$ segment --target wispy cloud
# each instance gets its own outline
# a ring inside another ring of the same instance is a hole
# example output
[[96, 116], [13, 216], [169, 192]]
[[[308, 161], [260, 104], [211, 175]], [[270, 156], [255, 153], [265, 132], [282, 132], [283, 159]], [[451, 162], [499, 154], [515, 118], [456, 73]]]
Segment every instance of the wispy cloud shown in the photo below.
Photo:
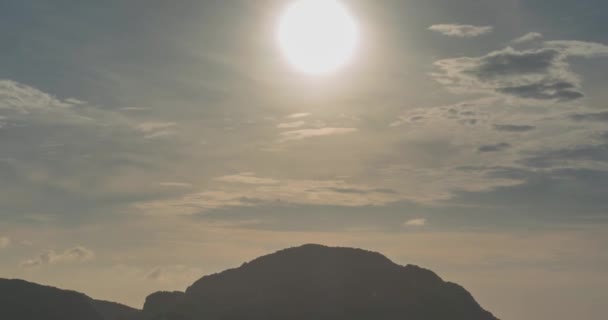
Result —
[[285, 118], [291, 119], [295, 119], [307, 117], [311, 115], [310, 113], [296, 113], [289, 115]]
[[263, 185], [276, 184], [280, 182], [274, 179], [268, 178], [262, 178], [255, 176], [255, 174], [251, 172], [246, 172], [233, 175], [229, 175], [216, 178], [215, 180], [220, 182], [229, 183], [247, 184], [256, 185]]
[[294, 122], [281, 123], [277, 125], [277, 128], [285, 129], [298, 128], [303, 126], [307, 123], [303, 121], [296, 121]]
[[282, 132], [280, 141], [284, 142], [292, 140], [300, 140], [315, 137], [327, 136], [336, 135], [341, 135], [355, 132], [358, 130], [355, 128], [341, 128], [325, 127], [327, 128], [309, 129], [305, 129], [297, 130]]
[[152, 139], [172, 135], [176, 132], [172, 129], [177, 125], [175, 122], [146, 122], [141, 124], [137, 125], [137, 129], [143, 133], [145, 138]]
[[404, 225], [407, 226], [411, 226], [418, 227], [425, 226], [427, 223], [427, 219], [423, 218], [415, 218], [417, 219], [412, 219], [405, 222]]
[[62, 252], [58, 252], [51, 250], [45, 252], [34, 258], [26, 260], [21, 263], [21, 266], [28, 268], [32, 267], [36, 267], [45, 265], [62, 263], [79, 262], [83, 262], [92, 260], [95, 256], [94, 252], [84, 247], [78, 246], [76, 247], [67, 249]]
[[531, 32], [526, 34], [511, 41], [512, 42], [518, 44], [526, 43], [527, 42], [531, 42], [542, 38], [544, 36], [540, 33], [536, 32]]
[[447, 36], [451, 36], [455, 37], [466, 38], [477, 37], [486, 34], [490, 33], [494, 30], [492, 26], [479, 26], [460, 24], [437, 24], [430, 27], [429, 26], [429, 30], [435, 31]]
[[503, 143], [492, 144], [480, 146], [478, 149], [478, 151], [483, 153], [503, 151], [512, 147], [510, 143], [501, 142]]
[[521, 132], [526, 132], [534, 130], [537, 127], [530, 125], [526, 125], [506, 124], [497, 124], [493, 125], [493, 127], [496, 131], [509, 132], [516, 132], [514, 133]]
[[600, 43], [582, 41], [568, 40], [558, 40], [556, 41], [548, 41], [544, 42], [544, 45], [549, 48], [553, 48], [563, 53], [564, 55], [569, 56], [590, 58], [599, 57], [608, 57], [608, 46]]
[[250, 173], [216, 178], [220, 182], [229, 184], [205, 191], [189, 194], [177, 199], [153, 201], [140, 203], [135, 206], [146, 213], [155, 215], [186, 214], [194, 214], [214, 209], [230, 207], [248, 207], [269, 204], [333, 205], [338, 206], [353, 207], [373, 205], [382, 205], [398, 201], [403, 198], [398, 192], [388, 189], [349, 183], [339, 180], [285, 180], [281, 181], [270, 178], [262, 178]]
[[69, 101], [71, 100], [62, 100], [29, 86], [25, 85], [9, 80], [0, 79], [0, 109], [10, 110], [18, 112], [22, 114], [28, 114], [34, 111], [39, 110], [65, 109], [75, 104]]
[[604, 122], [608, 122], [608, 111], [603, 111], [605, 112], [587, 113], [579, 113], [570, 115], [570, 118], [576, 121], [585, 121]]
[[158, 184], [161, 185], [159, 186], [165, 187], [184, 188], [188, 188], [192, 187], [192, 184], [183, 182], [162, 182]]

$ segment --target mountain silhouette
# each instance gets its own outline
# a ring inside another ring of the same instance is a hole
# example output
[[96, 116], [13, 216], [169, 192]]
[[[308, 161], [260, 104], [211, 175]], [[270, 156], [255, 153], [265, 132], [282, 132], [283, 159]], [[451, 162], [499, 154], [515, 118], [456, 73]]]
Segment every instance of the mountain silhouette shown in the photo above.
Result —
[[138, 314], [138, 310], [117, 303], [95, 300], [79, 292], [59, 289], [19, 280], [0, 279], [0, 319], [13, 320], [129, 320]]
[[0, 319], [23, 320], [287, 320], [390, 320], [394, 319], [421, 320], [498, 320], [492, 314], [484, 310], [465, 289], [456, 284], [444, 281], [432, 271], [414, 265], [400, 266], [379, 253], [351, 248], [326, 247], [319, 245], [303, 245], [260, 257], [237, 268], [202, 277], [183, 292], [157, 292], [148, 296], [141, 311], [117, 303], [95, 300], [81, 293], [44, 286], [20, 280], [0, 279]]
[[220, 320], [312, 320], [404, 319], [413, 320], [496, 320], [494, 316], [483, 309], [465, 289], [456, 284], [444, 281], [433, 272], [413, 265], [400, 266], [378, 253], [352, 248], [335, 248], [316, 245], [306, 245], [288, 249], [258, 258], [237, 268], [204, 277], [194, 283], [183, 293], [157, 293], [149, 296], [143, 310], [141, 320], [193, 320], [197, 319]]

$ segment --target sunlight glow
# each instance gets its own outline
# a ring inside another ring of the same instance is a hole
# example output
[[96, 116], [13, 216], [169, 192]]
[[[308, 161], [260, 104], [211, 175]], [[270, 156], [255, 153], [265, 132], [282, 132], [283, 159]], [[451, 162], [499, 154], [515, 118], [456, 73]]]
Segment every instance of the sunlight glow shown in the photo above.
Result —
[[299, 0], [290, 4], [280, 19], [278, 30], [278, 39], [281, 50], [289, 62], [299, 71], [309, 74], [325, 74], [333, 71], [345, 65], [351, 60], [359, 41], [359, 31], [354, 19], [340, 2], [336, 0]]

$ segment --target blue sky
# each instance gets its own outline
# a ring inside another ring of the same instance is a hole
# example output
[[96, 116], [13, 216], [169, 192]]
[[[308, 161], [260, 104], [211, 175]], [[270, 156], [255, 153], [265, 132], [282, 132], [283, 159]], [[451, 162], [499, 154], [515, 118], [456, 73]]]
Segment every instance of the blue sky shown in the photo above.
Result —
[[202, 275], [230, 267], [269, 251], [308, 242], [365, 247], [383, 252], [397, 262], [423, 265], [471, 290], [482, 305], [504, 319], [603, 319], [608, 265], [606, 226], [608, 215], [608, 113], [605, 75], [608, 71], [608, 42], [603, 1], [508, 0], [483, 2], [459, 0], [343, 1], [360, 25], [361, 44], [352, 64], [334, 74], [317, 78], [295, 73], [278, 51], [275, 37], [277, 20], [288, 1], [45, 1], [23, 0], [0, 3], [0, 276], [23, 278], [83, 291], [98, 298], [119, 300], [137, 307], [152, 290], [180, 290]]

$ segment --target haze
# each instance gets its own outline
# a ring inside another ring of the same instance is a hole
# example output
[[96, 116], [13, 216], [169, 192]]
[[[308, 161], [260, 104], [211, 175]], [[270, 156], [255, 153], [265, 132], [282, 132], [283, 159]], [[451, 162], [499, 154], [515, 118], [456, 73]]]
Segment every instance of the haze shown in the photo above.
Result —
[[0, 277], [18, 278], [80, 291], [99, 299], [114, 300], [140, 308], [147, 294], [159, 290], [181, 290], [203, 275], [216, 272], [278, 249], [309, 243], [360, 247], [382, 252], [399, 264], [420, 264], [467, 288], [483, 306], [502, 319], [571, 320], [605, 320], [608, 285], [608, 91], [608, 42], [605, 1], [510, 0], [504, 1], [438, 0], [341, 0], [356, 21], [360, 40], [352, 60], [322, 77], [299, 71], [286, 59], [277, 42], [277, 24], [288, 0], [179, 1], [109, 0], [104, 1], [22, 0], [0, 3]]

